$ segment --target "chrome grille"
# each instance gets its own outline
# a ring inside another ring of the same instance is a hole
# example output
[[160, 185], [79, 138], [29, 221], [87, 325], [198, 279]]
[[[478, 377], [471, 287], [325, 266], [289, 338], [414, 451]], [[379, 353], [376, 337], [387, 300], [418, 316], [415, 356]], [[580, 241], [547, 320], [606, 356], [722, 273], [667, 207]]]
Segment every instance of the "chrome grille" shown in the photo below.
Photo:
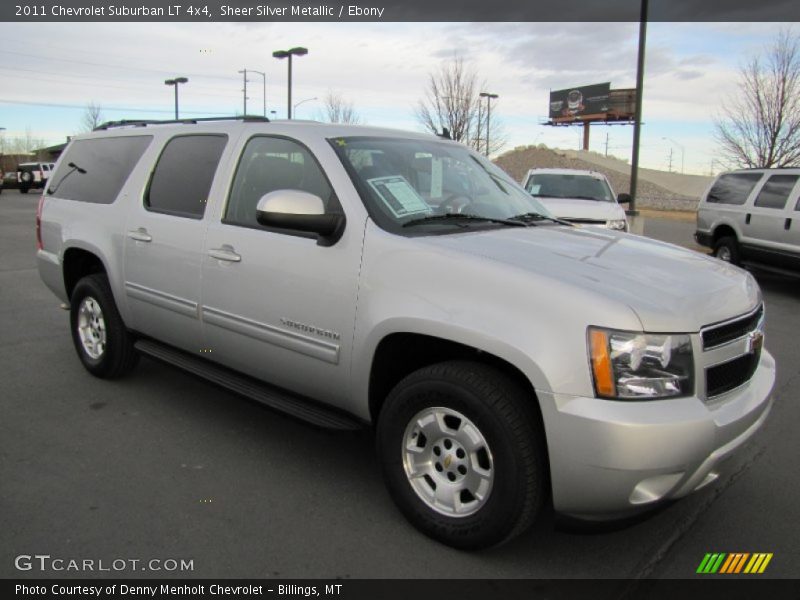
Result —
[[709, 325], [701, 330], [701, 340], [704, 357], [702, 361], [705, 365], [705, 397], [709, 400], [731, 391], [747, 383], [753, 376], [759, 364], [763, 340], [763, 331], [764, 309], [762, 304], [749, 313], [724, 322]]
[[732, 390], [746, 383], [754, 374], [760, 359], [760, 347], [753, 352], [724, 363], [706, 369], [706, 386], [708, 398], [717, 396]]
[[752, 313], [725, 323], [707, 328], [703, 330], [702, 335], [703, 349], [708, 350], [745, 336], [757, 328], [763, 316], [763, 304]]

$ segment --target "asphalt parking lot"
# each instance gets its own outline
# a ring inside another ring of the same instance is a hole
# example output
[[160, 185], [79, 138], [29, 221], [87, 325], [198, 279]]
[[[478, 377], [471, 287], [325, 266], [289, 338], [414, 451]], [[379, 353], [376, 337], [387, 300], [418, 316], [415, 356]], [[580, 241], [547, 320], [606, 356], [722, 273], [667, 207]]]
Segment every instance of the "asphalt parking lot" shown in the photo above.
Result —
[[[596, 528], [546, 517], [526, 535], [501, 548], [474, 554], [451, 550], [417, 533], [396, 510], [382, 484], [370, 433], [344, 434], [316, 430], [169, 367], [144, 358], [132, 376], [112, 382], [95, 379], [82, 369], [71, 345], [66, 312], [39, 280], [34, 258], [34, 217], [38, 195], [5, 190], [0, 198], [0, 394], [0, 577], [82, 576], [74, 573], [20, 572], [13, 566], [16, 555], [36, 553], [75, 559], [193, 559], [194, 571], [165, 574], [178, 577], [383, 578], [675, 578], [692, 577], [705, 552], [770, 552], [775, 555], [763, 577], [800, 577], [800, 476], [796, 430], [800, 424], [800, 346], [795, 339], [800, 327], [800, 281], [759, 275], [767, 307], [767, 346], [776, 358], [779, 370], [772, 415], [754, 440], [730, 462], [729, 470], [715, 485], [636, 522]], [[692, 223], [652, 221], [643, 231], [691, 244]], [[165, 573], [126, 571], [119, 575], [157, 577]]]

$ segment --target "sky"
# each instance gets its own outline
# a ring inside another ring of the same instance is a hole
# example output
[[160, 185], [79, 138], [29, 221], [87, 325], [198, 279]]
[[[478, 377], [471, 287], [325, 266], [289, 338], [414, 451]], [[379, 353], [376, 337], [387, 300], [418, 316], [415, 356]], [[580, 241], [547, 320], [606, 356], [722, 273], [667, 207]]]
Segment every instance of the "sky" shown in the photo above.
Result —
[[[266, 72], [268, 117], [286, 118], [286, 62], [272, 58], [272, 51], [301, 45], [309, 48], [309, 55], [294, 59], [293, 103], [299, 103], [295, 118], [319, 118], [326, 93], [333, 89], [351, 102], [367, 124], [420, 131], [412, 109], [423, 96], [429, 74], [454, 57], [461, 57], [486, 83], [486, 91], [500, 95], [492, 106], [492, 118], [501, 121], [508, 139], [504, 150], [531, 144], [578, 150], [582, 139], [581, 127], [545, 127], [550, 90], [609, 81], [612, 89], [635, 87], [639, 23], [62, 23], [0, 23], [0, 129], [0, 137], [24, 136], [27, 129], [48, 144], [57, 144], [79, 131], [87, 103], [100, 105], [105, 119], [170, 118], [174, 117], [174, 89], [163, 84], [165, 79], [184, 75], [190, 81], [179, 88], [181, 117], [194, 117], [242, 114], [242, 68]], [[737, 93], [738, 67], [769, 44], [779, 29], [775, 23], [652, 23], [648, 25], [641, 150], [641, 166], [668, 171], [672, 154], [672, 171], [709, 175], [715, 155], [713, 119], [725, 99]], [[632, 126], [592, 126], [590, 150], [630, 160], [633, 131]], [[248, 74], [248, 114], [263, 113], [262, 75]]]

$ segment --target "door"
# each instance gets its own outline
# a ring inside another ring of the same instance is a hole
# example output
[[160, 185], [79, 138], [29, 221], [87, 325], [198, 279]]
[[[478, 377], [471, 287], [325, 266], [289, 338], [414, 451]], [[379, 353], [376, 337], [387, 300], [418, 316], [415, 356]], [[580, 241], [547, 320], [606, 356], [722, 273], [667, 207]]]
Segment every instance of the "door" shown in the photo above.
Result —
[[188, 351], [201, 351], [202, 335], [199, 318], [200, 274], [205, 225], [204, 217], [211, 186], [227, 140], [225, 135], [209, 134], [175, 136], [166, 143], [158, 159], [141, 203], [136, 203], [127, 220], [125, 232], [125, 289], [131, 320], [131, 328]]
[[798, 180], [798, 175], [780, 174], [772, 174], [764, 183], [758, 192], [750, 212], [749, 224], [745, 225], [748, 246], [744, 250], [748, 258], [777, 266], [789, 268], [792, 262], [792, 253], [787, 234], [787, 226], [792, 227], [788, 207], [788, 199]]
[[341, 406], [345, 405], [364, 223], [348, 223], [342, 237], [332, 246], [319, 245], [315, 236], [265, 228], [256, 221], [256, 203], [266, 193], [282, 189], [301, 190], [321, 196], [329, 212], [341, 213], [341, 207], [329, 182], [315, 157], [305, 146], [292, 139], [264, 135], [251, 137], [244, 147], [227, 201], [219, 217], [209, 224], [202, 270], [202, 309], [205, 343], [215, 361], [287, 389]]

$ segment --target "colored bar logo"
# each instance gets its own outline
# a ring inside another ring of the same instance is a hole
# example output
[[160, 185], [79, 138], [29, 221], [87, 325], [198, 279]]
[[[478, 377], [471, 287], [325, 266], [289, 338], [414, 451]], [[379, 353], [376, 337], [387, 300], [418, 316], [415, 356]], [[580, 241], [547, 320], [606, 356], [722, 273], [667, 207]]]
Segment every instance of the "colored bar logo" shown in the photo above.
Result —
[[764, 573], [773, 556], [773, 553], [707, 553], [697, 569], [696, 573], [701, 574], [759, 574]]

